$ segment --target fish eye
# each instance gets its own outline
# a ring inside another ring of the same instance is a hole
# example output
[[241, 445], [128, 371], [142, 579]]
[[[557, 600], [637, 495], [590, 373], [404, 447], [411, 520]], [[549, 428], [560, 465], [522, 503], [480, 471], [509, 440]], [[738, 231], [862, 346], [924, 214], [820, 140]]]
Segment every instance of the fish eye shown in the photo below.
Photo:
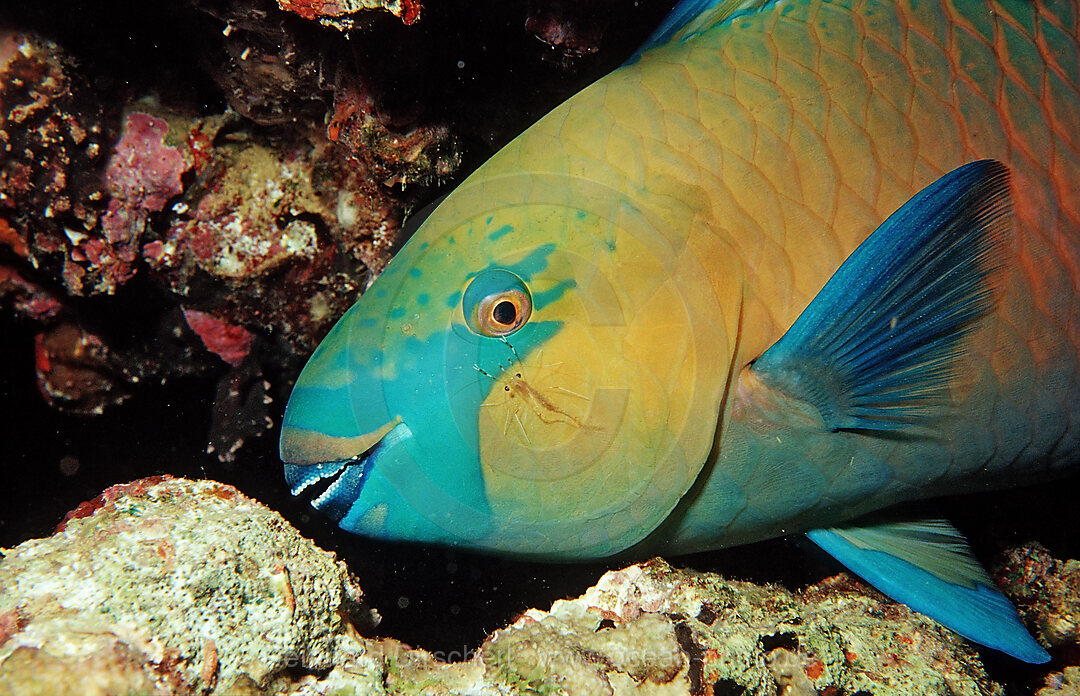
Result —
[[518, 314], [518, 308], [516, 304], [508, 299], [502, 299], [492, 308], [491, 315], [494, 323], [501, 325], [512, 325], [516, 322]]
[[513, 273], [500, 269], [492, 269], [483, 272], [475, 277], [466, 289], [462, 301], [464, 316], [469, 327], [473, 332], [490, 337], [500, 337], [512, 334], [523, 326], [531, 315], [532, 307], [531, 296], [525, 283]]

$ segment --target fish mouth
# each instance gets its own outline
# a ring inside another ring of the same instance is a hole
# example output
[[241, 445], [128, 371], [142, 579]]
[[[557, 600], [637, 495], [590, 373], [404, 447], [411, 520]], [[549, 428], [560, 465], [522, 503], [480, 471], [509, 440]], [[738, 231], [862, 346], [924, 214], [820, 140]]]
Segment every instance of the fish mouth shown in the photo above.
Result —
[[282, 458], [285, 462], [285, 478], [293, 496], [310, 497], [310, 505], [338, 522], [359, 498], [369, 473], [385, 451], [412, 436], [412, 432], [400, 418], [396, 418], [374, 431], [360, 436], [348, 437], [334, 437], [295, 428], [283, 433], [281, 451]]

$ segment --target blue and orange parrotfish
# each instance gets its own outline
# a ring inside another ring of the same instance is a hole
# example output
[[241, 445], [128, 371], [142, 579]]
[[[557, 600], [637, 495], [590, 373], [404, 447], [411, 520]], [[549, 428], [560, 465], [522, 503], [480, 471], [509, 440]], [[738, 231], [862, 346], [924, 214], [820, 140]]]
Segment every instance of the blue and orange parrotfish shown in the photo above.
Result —
[[684, 0], [630, 61], [559, 106], [495, 155], [446, 198], [320, 345], [296, 383], [285, 413], [279, 448], [293, 493], [317, 491], [312, 504], [355, 534], [559, 560], [627, 554], [692, 552], [802, 532], [870, 583], [971, 639], [1033, 663], [1049, 660], [949, 522], [877, 514], [902, 501], [1018, 483], [1065, 473], [1080, 451], [1080, 11], [1077, 0]]

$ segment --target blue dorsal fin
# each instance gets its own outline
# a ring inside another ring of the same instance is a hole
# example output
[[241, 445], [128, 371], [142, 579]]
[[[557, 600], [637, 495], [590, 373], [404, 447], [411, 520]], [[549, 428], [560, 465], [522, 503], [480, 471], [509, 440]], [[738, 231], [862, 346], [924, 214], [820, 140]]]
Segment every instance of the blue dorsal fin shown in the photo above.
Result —
[[681, 41], [735, 16], [754, 11], [776, 0], [681, 0], [671, 11], [630, 60], [636, 60], [645, 50], [673, 41]]
[[1001, 651], [1028, 663], [1044, 663], [1050, 660], [1049, 654], [1027, 631], [1010, 601], [1000, 592], [974, 557], [963, 535], [945, 520], [923, 520], [911, 522], [810, 530], [807, 536], [852, 571], [886, 594], [935, 620], [970, 640]]
[[782, 338], [753, 363], [752, 369], [769, 386], [814, 405], [830, 429], [897, 430], [932, 419], [946, 402], [948, 379], [962, 348], [962, 339], [973, 327], [974, 322], [994, 308], [992, 281], [1001, 265], [1005, 235], [1011, 223], [1008, 170], [998, 162], [984, 159], [955, 169], [919, 192], [878, 227], [845, 261]]

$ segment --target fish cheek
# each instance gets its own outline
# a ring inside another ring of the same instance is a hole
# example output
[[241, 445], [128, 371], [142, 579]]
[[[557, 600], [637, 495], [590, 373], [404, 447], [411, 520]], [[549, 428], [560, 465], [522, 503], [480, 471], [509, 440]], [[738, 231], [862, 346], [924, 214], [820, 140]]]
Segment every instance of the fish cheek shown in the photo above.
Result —
[[559, 305], [539, 314], [556, 314], [562, 328], [542, 343], [501, 372], [478, 412], [478, 435], [485, 492], [493, 514], [502, 520], [507, 532], [522, 539], [551, 539], [550, 553], [603, 555], [619, 552], [643, 538], [674, 508], [700, 469], [713, 434], [715, 389], [699, 391], [702, 368], [713, 368], [714, 356], [707, 351], [704, 367], [701, 338], [695, 331], [685, 291], [646, 254], [631, 255], [644, 269], [631, 274], [631, 286], [616, 285], [621, 274], [601, 268], [589, 276], [569, 254], [552, 255], [553, 262], [565, 262], [573, 272], [574, 288]]
[[504, 373], [481, 407], [478, 420], [481, 467], [486, 495], [497, 529], [502, 530], [504, 546], [517, 544], [532, 554], [566, 557], [594, 557], [615, 554], [640, 541], [668, 514], [683, 491], [673, 485], [680, 480], [677, 472], [693, 468], [697, 463], [688, 459], [665, 419], [648, 419], [647, 401], [656, 396], [650, 389], [652, 380], [643, 376], [635, 363], [610, 350], [592, 350], [579, 334], [573, 343], [579, 350], [560, 349], [560, 340], [576, 333], [566, 327], [540, 350]]
[[[569, 324], [537, 350], [502, 373], [479, 410], [478, 422], [481, 463], [488, 498], [496, 515], [548, 523], [588, 515], [619, 505], [618, 492], [612, 485], [612, 467], [619, 467], [620, 437], [631, 390], [609, 350], [602, 350], [588, 332]], [[564, 347], [577, 346], [578, 350], [569, 353]]]

